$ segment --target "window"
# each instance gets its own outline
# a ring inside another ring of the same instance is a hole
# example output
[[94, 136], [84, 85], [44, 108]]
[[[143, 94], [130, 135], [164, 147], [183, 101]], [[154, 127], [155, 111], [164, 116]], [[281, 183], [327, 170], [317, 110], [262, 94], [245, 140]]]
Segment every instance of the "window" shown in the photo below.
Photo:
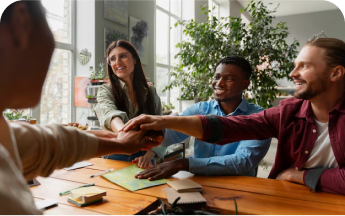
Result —
[[219, 11], [219, 4], [218, 4], [214, 1], [213, 0], [209, 0], [209, 10], [211, 10], [211, 14], [210, 12], [209, 17], [216, 17], [218, 19], [220, 18]]
[[175, 107], [174, 111], [180, 112], [180, 105], [178, 99], [180, 93], [179, 88], [175, 88], [169, 91], [161, 92], [170, 80], [168, 73], [173, 67], [177, 63], [175, 58], [173, 57], [180, 51], [174, 46], [181, 41], [182, 35], [181, 26], [175, 27], [174, 25], [178, 20], [182, 20], [182, 12], [183, 8], [181, 0], [156, 0], [156, 66], [155, 81], [158, 95], [161, 97], [162, 102], [166, 103], [172, 103]]
[[43, 87], [40, 105], [33, 110], [33, 116], [38, 119], [38, 122], [42, 125], [55, 123], [59, 124], [71, 122], [72, 116], [72, 78], [74, 77], [73, 70], [75, 57], [74, 59], [75, 48], [73, 27], [75, 20], [75, 1], [71, 0], [41, 0], [42, 4], [45, 8], [47, 13], [46, 16], [49, 26], [54, 36], [56, 47], [52, 57], [46, 80]]

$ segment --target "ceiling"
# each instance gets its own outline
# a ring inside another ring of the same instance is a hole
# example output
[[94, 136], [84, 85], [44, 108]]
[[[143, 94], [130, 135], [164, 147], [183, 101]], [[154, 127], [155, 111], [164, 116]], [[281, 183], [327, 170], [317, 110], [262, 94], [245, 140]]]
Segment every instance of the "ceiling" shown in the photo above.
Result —
[[[276, 13], [273, 14], [277, 17], [292, 15], [308, 13], [324, 11], [333, 10], [338, 9], [338, 7], [332, 3], [324, 0], [262, 0], [268, 7], [268, 9], [274, 9], [280, 2], [280, 5]], [[241, 5], [242, 7], [246, 7], [249, 1], [250, 0], [237, 0]], [[223, 2], [228, 0], [214, 0], [217, 2]], [[273, 3], [272, 5], [268, 5], [268, 3]]]

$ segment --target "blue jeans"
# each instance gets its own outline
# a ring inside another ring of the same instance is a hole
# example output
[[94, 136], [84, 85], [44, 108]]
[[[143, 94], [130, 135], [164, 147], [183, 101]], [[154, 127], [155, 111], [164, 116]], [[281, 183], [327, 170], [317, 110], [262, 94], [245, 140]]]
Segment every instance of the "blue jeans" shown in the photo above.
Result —
[[123, 161], [130, 162], [136, 158], [142, 156], [144, 156], [146, 153], [146, 151], [140, 151], [135, 153], [131, 155], [129, 155], [115, 154], [106, 156], [105, 158], [114, 160], [118, 160]]

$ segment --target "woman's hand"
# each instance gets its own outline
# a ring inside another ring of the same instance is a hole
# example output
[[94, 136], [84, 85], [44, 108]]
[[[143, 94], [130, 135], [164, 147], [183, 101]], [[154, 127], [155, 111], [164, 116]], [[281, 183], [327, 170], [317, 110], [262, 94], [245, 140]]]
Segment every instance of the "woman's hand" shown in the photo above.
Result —
[[126, 133], [127, 132], [125, 132], [121, 131], [123, 132], [118, 132], [117, 140], [118, 139], [120, 140], [123, 139]]
[[145, 155], [140, 157], [138, 157], [133, 160], [132, 159], [132, 163], [136, 163], [136, 164], [139, 168], [143, 168], [144, 169], [149, 168], [154, 166], [151, 162], [151, 161], [155, 155], [156, 153], [152, 151], [147, 151]]

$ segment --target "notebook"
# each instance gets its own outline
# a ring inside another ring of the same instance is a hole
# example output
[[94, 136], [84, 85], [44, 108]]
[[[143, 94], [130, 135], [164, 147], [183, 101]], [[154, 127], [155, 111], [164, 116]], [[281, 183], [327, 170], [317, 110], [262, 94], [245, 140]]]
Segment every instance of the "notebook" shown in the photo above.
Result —
[[180, 198], [180, 200], [176, 203], [179, 204], [191, 204], [202, 203], [206, 203], [206, 201], [204, 197], [199, 193], [201, 192], [188, 192], [180, 193], [171, 188], [168, 187], [164, 189], [165, 192], [169, 203], [172, 204], [179, 196]]
[[171, 181], [167, 183], [169, 185], [178, 192], [197, 192], [202, 191], [202, 186], [199, 184], [189, 179], [182, 179], [184, 180]]
[[86, 187], [75, 189], [70, 191], [70, 196], [68, 199], [68, 201], [75, 204], [79, 206], [85, 206], [96, 202], [100, 202], [103, 200], [103, 196], [106, 196], [106, 191], [98, 188], [94, 186], [90, 186], [92, 187]]

